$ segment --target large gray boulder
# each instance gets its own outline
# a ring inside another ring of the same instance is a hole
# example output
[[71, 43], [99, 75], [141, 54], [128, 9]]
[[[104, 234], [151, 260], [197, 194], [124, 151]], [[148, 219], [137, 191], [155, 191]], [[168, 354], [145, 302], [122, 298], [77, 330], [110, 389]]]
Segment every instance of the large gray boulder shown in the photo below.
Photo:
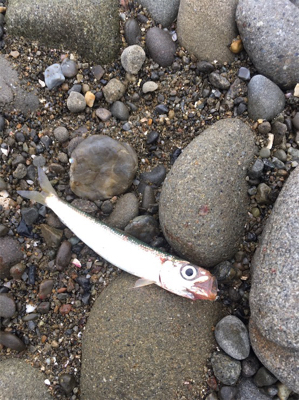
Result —
[[236, 20], [245, 50], [259, 73], [269, 78], [283, 89], [292, 88], [299, 82], [299, 44], [298, 40], [299, 32], [299, 6], [294, 4], [289, 0], [274, 0], [270, 1], [248, 0], [240, 0], [236, 12]]
[[180, 2], [180, 0], [138, 0], [139, 5], [140, 4], [148, 10], [152, 17], [156, 22], [160, 24], [164, 27], [168, 27], [174, 21], [177, 16], [178, 11]]
[[234, 61], [234, 54], [229, 50], [228, 46], [238, 34], [237, 27], [235, 21], [235, 12], [238, 0], [225, 1], [221, 0], [214, 0], [211, 4], [211, 0], [181, 0], [177, 21], [177, 27], [178, 39], [181, 45], [187, 49], [189, 53], [193, 54], [200, 60], [204, 60], [212, 62], [216, 60], [221, 63]]
[[38, 368], [34, 368], [24, 360], [18, 359], [0, 359], [0, 396], [3, 400], [7, 399], [22, 400], [26, 399], [43, 400], [51, 400], [52, 398], [44, 382], [46, 375], [42, 374]]
[[299, 198], [298, 190], [299, 184], [299, 167], [291, 173], [277, 200], [273, 210], [264, 230], [259, 247], [256, 252], [252, 264], [252, 285], [250, 295], [250, 306], [251, 310], [250, 331], [251, 344], [256, 354], [261, 361], [278, 379], [295, 392], [299, 393], [299, 308], [298, 304], [299, 294]]
[[197, 398], [201, 386], [206, 380], [205, 365], [216, 345], [212, 329], [226, 313], [221, 303], [198, 301], [194, 302], [170, 293], [154, 285], [137, 289], [133, 288], [137, 278], [123, 273], [103, 291], [94, 304], [83, 335], [81, 383], [81, 400], [111, 399], [115, 400], [132, 399], [176, 399], [179, 392], [182, 398]]
[[103, 64], [113, 61], [117, 56], [120, 46], [119, 22], [118, 13], [118, 2], [114, 0], [82, 0], [79, 5], [75, 2], [71, 0], [66, 0], [62, 1], [56, 0], [49, 1], [45, 0], [34, 1], [28, 0], [10, 0], [8, 6], [6, 14], [6, 27], [9, 34], [23, 36], [28, 39], [39, 41], [42, 45], [62, 47], [66, 50], [77, 51], [83, 58]]
[[247, 193], [246, 175], [248, 166], [253, 159], [255, 150], [254, 137], [249, 127], [237, 119], [226, 119], [218, 122], [207, 129], [196, 138], [186, 147], [169, 172], [163, 185], [159, 205], [159, 214], [161, 226], [165, 237], [177, 253], [200, 266], [211, 267], [232, 257], [237, 250], [243, 235], [249, 200]]

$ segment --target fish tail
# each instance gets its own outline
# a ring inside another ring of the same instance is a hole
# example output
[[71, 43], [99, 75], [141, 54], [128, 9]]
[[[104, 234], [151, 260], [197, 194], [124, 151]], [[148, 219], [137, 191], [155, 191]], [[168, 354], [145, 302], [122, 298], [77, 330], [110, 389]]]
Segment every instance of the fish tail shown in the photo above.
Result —
[[32, 191], [17, 191], [17, 193], [23, 197], [28, 199], [33, 200], [41, 204], [46, 205], [46, 199], [50, 196], [57, 196], [57, 194], [55, 190], [48, 179], [48, 178], [45, 173], [41, 167], [38, 167], [38, 177], [39, 183], [42, 189], [42, 192]]

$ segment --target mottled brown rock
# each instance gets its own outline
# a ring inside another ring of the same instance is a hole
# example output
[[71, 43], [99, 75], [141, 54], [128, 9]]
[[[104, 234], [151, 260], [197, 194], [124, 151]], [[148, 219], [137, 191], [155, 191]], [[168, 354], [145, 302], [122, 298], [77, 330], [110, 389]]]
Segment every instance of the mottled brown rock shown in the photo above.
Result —
[[19, 243], [11, 237], [0, 237], [0, 279], [8, 278], [10, 275], [10, 269], [13, 265], [19, 263], [23, 258], [23, 254], [20, 249]]
[[0, 344], [1, 344], [6, 347], [19, 352], [25, 350], [26, 347], [24, 343], [18, 337], [13, 334], [9, 332], [0, 331]]

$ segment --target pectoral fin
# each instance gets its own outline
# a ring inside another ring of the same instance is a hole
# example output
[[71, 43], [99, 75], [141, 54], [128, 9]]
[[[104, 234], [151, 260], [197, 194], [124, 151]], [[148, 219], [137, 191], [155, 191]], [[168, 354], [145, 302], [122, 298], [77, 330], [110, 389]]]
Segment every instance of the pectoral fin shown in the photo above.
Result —
[[153, 284], [156, 282], [145, 279], [142, 278], [138, 279], [135, 283], [134, 288], [137, 288]]

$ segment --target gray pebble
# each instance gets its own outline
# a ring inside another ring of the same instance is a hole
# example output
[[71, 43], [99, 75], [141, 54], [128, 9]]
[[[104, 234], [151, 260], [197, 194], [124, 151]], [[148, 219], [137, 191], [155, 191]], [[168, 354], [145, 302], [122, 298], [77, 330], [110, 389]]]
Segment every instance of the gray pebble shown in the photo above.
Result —
[[261, 367], [257, 372], [253, 379], [253, 381], [258, 387], [269, 386], [277, 382], [277, 378], [267, 369], [265, 367]]
[[263, 171], [264, 165], [263, 161], [259, 158], [257, 158], [252, 167], [249, 169], [248, 174], [251, 179], [257, 179], [261, 177]]
[[224, 386], [220, 388], [219, 395], [219, 400], [235, 400], [236, 398], [237, 392], [237, 388], [232, 386]]
[[135, 19], [131, 18], [127, 20], [124, 26], [124, 35], [127, 42], [130, 45], [138, 44], [140, 42], [141, 36], [141, 30], [138, 23]]
[[219, 89], [225, 90], [229, 89], [230, 85], [230, 82], [223, 76], [216, 72], [212, 72], [211, 74], [210, 72], [209, 79], [210, 83], [215, 87]]
[[69, 138], [69, 134], [67, 129], [65, 127], [61, 126], [60, 126], [56, 128], [55, 128], [53, 133], [58, 142], [62, 143], [66, 142]]
[[46, 69], [44, 74], [46, 86], [50, 89], [52, 89], [61, 85], [65, 80], [65, 78], [62, 72], [60, 64], [53, 64]]
[[113, 78], [108, 82], [106, 86], [104, 86], [102, 90], [106, 101], [109, 103], [113, 103], [121, 98], [124, 94], [126, 90], [126, 87], [122, 82], [115, 78]]
[[18, 154], [17, 153], [16, 157], [14, 157], [12, 161], [12, 165], [15, 166], [19, 164], [24, 164], [26, 163], [25, 159], [22, 155]]
[[111, 107], [111, 112], [114, 117], [120, 120], [125, 121], [123, 120], [128, 120], [129, 116], [129, 110], [128, 108], [123, 102], [119, 101], [115, 101]]
[[176, 49], [175, 43], [172, 40], [171, 35], [167, 32], [157, 27], [153, 27], [148, 30], [146, 36], [146, 44], [148, 51], [150, 57], [157, 63], [161, 66], [164, 67], [170, 66], [173, 63]]
[[60, 246], [56, 256], [56, 265], [57, 267], [62, 269], [67, 267], [68, 266], [71, 259], [72, 253], [72, 246], [70, 242], [68, 241], [63, 241]]
[[152, 144], [156, 142], [159, 137], [159, 133], [156, 131], [152, 131], [147, 135], [147, 139], [146, 143], [148, 144]]
[[[60, 162], [64, 164], [67, 164], [69, 161], [69, 159], [66, 153], [62, 152], [59, 152], [57, 157], [59, 161]], [[60, 172], [58, 173], [62, 173], [64, 172], [64, 168], [61, 166], [60, 166], [59, 170]]]
[[100, 65], [96, 65], [92, 67], [92, 72], [96, 80], [100, 80], [103, 76], [105, 72], [104, 68]]
[[67, 106], [70, 112], [77, 113], [84, 111], [86, 107], [86, 101], [84, 96], [80, 93], [73, 91], [69, 94], [69, 96], [67, 100]]
[[231, 262], [227, 261], [223, 261], [215, 266], [213, 269], [213, 273], [219, 282], [221, 282], [225, 283], [230, 282], [237, 277], [237, 272]]
[[1, 176], [0, 179], [0, 191], [5, 190], [7, 189], [7, 185], [3, 178]]
[[241, 320], [234, 316], [229, 315], [218, 322], [215, 328], [215, 337], [218, 344], [226, 353], [235, 359], [242, 360], [249, 356], [250, 348], [249, 337], [248, 332], [245, 326]]
[[21, 213], [22, 213], [22, 217], [27, 225], [32, 226], [37, 220], [39, 216], [39, 214], [36, 208], [35, 207], [32, 207], [28, 208], [22, 208]]
[[72, 392], [76, 385], [76, 381], [75, 376], [69, 373], [62, 373], [59, 377], [59, 383], [63, 390], [66, 394], [70, 394]]
[[157, 221], [151, 216], [149, 215], [140, 215], [142, 216], [135, 217], [132, 222], [128, 224], [125, 228], [125, 232], [148, 244], [157, 236], [159, 232], [158, 225]]
[[214, 67], [210, 62], [205, 61], [201, 61], [197, 63], [197, 68], [199, 72], [206, 74], [208, 74], [214, 71], [215, 68]]
[[0, 343], [4, 346], [13, 350], [15, 350], [19, 352], [25, 350], [26, 347], [25, 346], [23, 342], [18, 337], [13, 334], [9, 332], [0, 331]]
[[259, 154], [261, 158], [266, 158], [270, 157], [271, 152], [269, 148], [265, 147], [264, 147], [260, 150]]
[[5, 293], [1, 293], [0, 296], [0, 317], [9, 318], [11, 318], [14, 314], [16, 310], [16, 307], [14, 299], [7, 294]]
[[109, 110], [100, 107], [96, 109], [96, 115], [101, 121], [105, 122], [109, 120], [111, 118], [112, 114]]
[[259, 368], [260, 364], [260, 363], [256, 356], [252, 354], [241, 362], [242, 370], [242, 376], [248, 378], [253, 376], [254, 375], [255, 375]]
[[40, 155], [36, 156], [33, 160], [33, 165], [36, 167], [41, 167], [45, 166], [46, 162], [46, 160], [43, 155]]
[[41, 302], [37, 307], [36, 311], [41, 314], [45, 314], [49, 312], [50, 310], [50, 302]]
[[156, 114], [167, 114], [168, 112], [168, 107], [164, 104], [158, 104], [160, 105], [156, 106], [154, 110]]
[[283, 161], [282, 161], [275, 157], [272, 157], [272, 161], [274, 165], [277, 169], [286, 169], [286, 167]]
[[74, 91], [75, 92], [81, 93], [82, 89], [82, 85], [80, 84], [74, 84], [71, 88], [70, 90], [69, 88], [68, 94], [69, 94]]
[[146, 57], [145, 53], [142, 47], [138, 45], [131, 45], [124, 49], [121, 55], [121, 63], [126, 72], [130, 73], [131, 74], [138, 74], [138, 73], [141, 69]]
[[70, 78], [75, 77], [78, 71], [78, 67], [76, 62], [67, 58], [61, 63], [61, 69], [62, 73], [65, 77]]
[[257, 193], [255, 197], [258, 204], [269, 204], [269, 196], [271, 192], [271, 188], [264, 183], [262, 183], [258, 185], [257, 189]]
[[284, 162], [287, 160], [287, 155], [283, 149], [278, 149], [274, 154], [275, 157], [281, 161]]
[[298, 161], [299, 159], [299, 150], [292, 147], [291, 146], [288, 150], [288, 154], [290, 154], [292, 158], [292, 160]]
[[238, 391], [238, 395], [235, 400], [269, 400], [269, 396], [266, 395], [261, 392], [253, 382], [252, 379], [248, 378], [242, 378], [242, 379], [237, 386]]
[[146, 185], [144, 189], [142, 200], [142, 208], [147, 211], [149, 211], [156, 203], [156, 201], [153, 188], [151, 186], [147, 185]]
[[140, 174], [140, 180], [141, 180], [147, 183], [154, 184], [159, 187], [164, 180], [166, 176], [166, 170], [164, 166], [162, 165], [158, 165], [158, 166], [152, 169], [152, 171]]
[[227, 355], [221, 352], [214, 352], [211, 358], [211, 362], [214, 374], [217, 379], [221, 382], [226, 385], [234, 385], [237, 381], [240, 375], [241, 371], [241, 365], [240, 361], [233, 359]]
[[17, 168], [13, 172], [13, 174], [14, 178], [18, 179], [22, 179], [26, 176], [27, 172], [26, 166], [22, 164], [18, 164]]
[[271, 132], [271, 124], [267, 121], [265, 121], [260, 124], [259, 123], [258, 129], [259, 133], [263, 134], [267, 134]]
[[295, 129], [298, 130], [299, 130], [299, 113], [298, 111], [292, 119], [292, 123]]
[[138, 215], [139, 207], [138, 199], [136, 197], [133, 193], [126, 193], [118, 200], [115, 207], [113, 211], [106, 221], [110, 226], [123, 230], [129, 223], [133, 219]]
[[285, 140], [286, 138], [287, 128], [286, 124], [276, 121], [276, 122], [272, 124], [272, 128], [271, 130], [274, 135], [274, 145], [276, 146], [282, 144]]
[[158, 87], [157, 83], [156, 83], [153, 81], [148, 81], [144, 83], [142, 87], [142, 92], [145, 94], [150, 92], [154, 92]]
[[239, 71], [238, 72], [238, 77], [244, 80], [249, 81], [250, 79], [250, 73], [249, 69], [244, 67], [240, 67]]
[[13, 279], [20, 280], [26, 268], [27, 267], [23, 264], [20, 263], [16, 264], [10, 268], [10, 275], [11, 275]]
[[110, 200], [104, 200], [101, 206], [101, 210], [104, 214], [108, 215], [112, 213], [113, 209], [113, 205]]

